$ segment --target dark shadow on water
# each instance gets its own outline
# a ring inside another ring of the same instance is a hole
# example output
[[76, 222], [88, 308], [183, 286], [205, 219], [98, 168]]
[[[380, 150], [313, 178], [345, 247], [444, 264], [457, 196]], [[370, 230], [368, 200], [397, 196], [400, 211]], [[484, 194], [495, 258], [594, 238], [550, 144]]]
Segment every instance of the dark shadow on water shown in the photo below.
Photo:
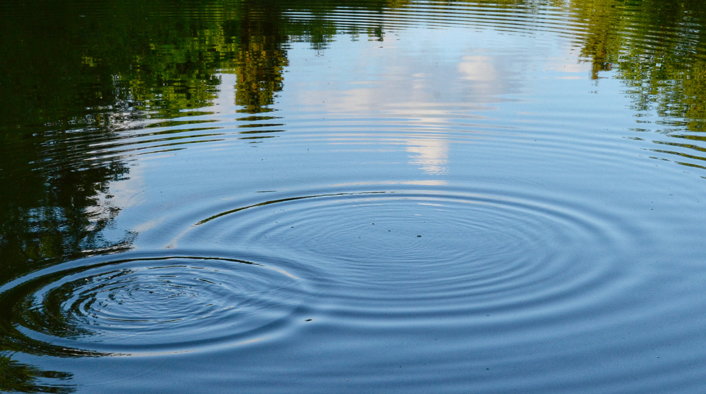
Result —
[[14, 360], [10, 356], [4, 355], [0, 355], [0, 392], [44, 393], [51, 393], [62, 394], [75, 392], [75, 388], [68, 384], [72, 375], [68, 373], [52, 371], [43, 371], [33, 366], [20, 363]]

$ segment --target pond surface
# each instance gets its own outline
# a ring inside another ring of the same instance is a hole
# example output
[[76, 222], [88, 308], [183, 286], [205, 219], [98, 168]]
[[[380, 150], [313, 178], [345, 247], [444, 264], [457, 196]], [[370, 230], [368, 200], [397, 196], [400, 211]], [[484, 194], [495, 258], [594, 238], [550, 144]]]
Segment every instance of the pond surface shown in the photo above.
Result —
[[113, 393], [361, 393], [703, 393], [706, 382], [706, 9], [701, 1], [615, 0], [369, 1], [105, 1], [101, 2], [28, 0], [0, 6], [0, 346], [0, 392]]

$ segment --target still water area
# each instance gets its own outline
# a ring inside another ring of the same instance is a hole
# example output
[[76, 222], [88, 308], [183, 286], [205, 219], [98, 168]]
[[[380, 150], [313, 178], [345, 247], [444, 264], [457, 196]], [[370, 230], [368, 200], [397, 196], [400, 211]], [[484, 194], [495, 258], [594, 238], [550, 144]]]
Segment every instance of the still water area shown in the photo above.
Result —
[[380, 0], [304, 1], [282, 0], [82, 1], [27, 0], [0, 4], [0, 393], [701, 393], [706, 391], [706, 8], [702, 0], [498, 0], [494, 1]]

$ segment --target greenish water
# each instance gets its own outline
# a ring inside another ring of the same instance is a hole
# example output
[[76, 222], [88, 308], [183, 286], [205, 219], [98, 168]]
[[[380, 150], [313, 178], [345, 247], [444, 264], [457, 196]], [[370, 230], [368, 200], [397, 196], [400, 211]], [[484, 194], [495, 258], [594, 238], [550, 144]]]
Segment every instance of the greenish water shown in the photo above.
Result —
[[0, 5], [0, 306], [0, 392], [431, 392], [622, 393], [703, 391], [706, 268], [704, 239], [706, 176], [706, 8], [700, 0], [675, 2], [599, 0], [533, 1], [143, 1], [64, 2], [32, 0]]

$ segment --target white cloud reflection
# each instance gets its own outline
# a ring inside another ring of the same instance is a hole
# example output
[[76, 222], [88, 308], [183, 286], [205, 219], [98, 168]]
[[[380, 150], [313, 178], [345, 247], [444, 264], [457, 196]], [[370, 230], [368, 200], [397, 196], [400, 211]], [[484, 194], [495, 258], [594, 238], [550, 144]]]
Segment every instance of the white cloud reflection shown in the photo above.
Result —
[[468, 81], [479, 81], [494, 82], [499, 79], [499, 73], [494, 64], [493, 63], [493, 58], [488, 56], [464, 56], [458, 66], [458, 70], [461, 74], [461, 78]]
[[[352, 119], [351, 126], [358, 127], [369, 119], [379, 123], [369, 125], [371, 129], [359, 133], [362, 143], [393, 143], [403, 145], [409, 156], [409, 164], [417, 167], [426, 174], [439, 175], [447, 172], [451, 138], [469, 138], [480, 119], [486, 118], [482, 114], [491, 110], [519, 85], [510, 81], [515, 73], [510, 71], [517, 64], [500, 57], [482, 55], [488, 51], [482, 49], [450, 51], [441, 48], [405, 48], [405, 42], [395, 42], [396, 47], [384, 48], [386, 56], [380, 56], [378, 47], [351, 44], [345, 55], [355, 60], [342, 69], [334, 70], [323, 68], [317, 78], [307, 83], [297, 99], [314, 113], [325, 112], [333, 118]], [[460, 52], [468, 55], [452, 58], [446, 54]], [[419, 57], [418, 51], [433, 52]], [[369, 76], [368, 80], [360, 81], [361, 76]], [[392, 64], [388, 59], [397, 59]]]
[[442, 174], [446, 172], [446, 166], [448, 162], [448, 149], [449, 151], [448, 141], [444, 139], [428, 139], [411, 139], [407, 141], [408, 146], [405, 151], [415, 155], [411, 157], [410, 164], [416, 165], [428, 174]]

